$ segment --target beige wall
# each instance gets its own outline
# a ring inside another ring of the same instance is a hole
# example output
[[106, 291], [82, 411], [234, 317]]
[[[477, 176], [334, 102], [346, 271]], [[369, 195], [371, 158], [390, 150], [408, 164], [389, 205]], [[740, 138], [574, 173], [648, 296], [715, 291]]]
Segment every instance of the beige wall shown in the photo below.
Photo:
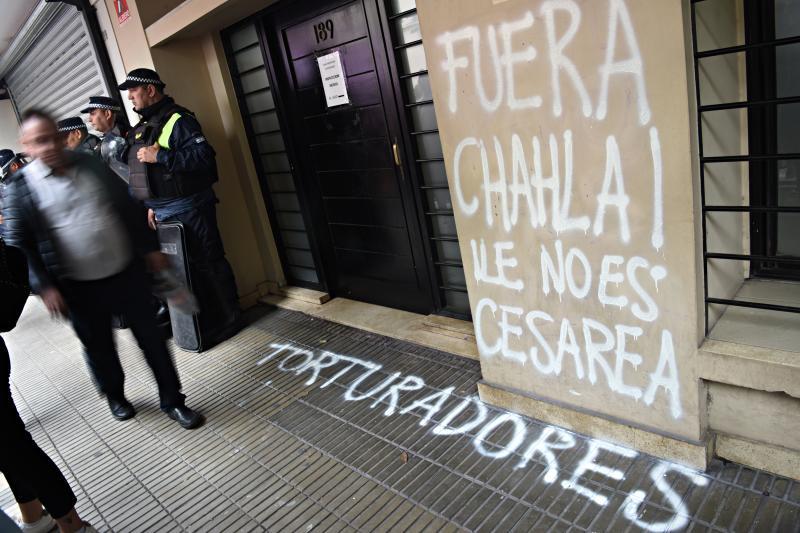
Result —
[[[696, 373], [698, 275], [695, 268], [695, 216], [689, 86], [684, 45], [685, 26], [681, 1], [607, 0], [584, 2], [421, 0], [417, 2], [462, 252], [484, 379], [491, 384], [694, 441], [703, 438], [701, 385]], [[548, 12], [554, 4], [572, 9]]]
[[11, 100], [8, 99], [4, 100], [0, 100], [0, 149], [11, 149], [17, 152], [21, 150], [18, 139], [18, 125], [17, 118]]
[[137, 3], [138, 10], [144, 27], [146, 28], [173, 9], [183, 3], [185, 0], [138, 0]]
[[778, 392], [767, 392], [718, 383], [709, 383], [709, 425], [712, 430], [748, 439], [752, 441], [763, 442], [793, 450], [800, 454], [800, 399]]
[[[115, 82], [118, 84], [125, 80], [126, 70], [116, 39], [115, 27], [118, 23], [115, 14], [113, 19], [109, 14], [105, 4], [105, 0], [92, 0], [92, 5], [95, 5], [98, 22], [114, 74]], [[138, 116], [133, 110], [133, 106], [122, 93], [114, 93], [113, 97], [119, 98], [125, 108], [129, 122], [133, 125], [138, 120]]]
[[194, 111], [203, 127], [205, 135], [216, 151], [220, 180], [214, 188], [220, 200], [217, 216], [227, 254], [235, 272], [239, 293], [244, 305], [253, 305], [258, 296], [265, 291], [265, 282], [279, 282], [283, 280], [264, 206], [238, 110], [228, 77], [224, 56], [214, 34], [187, 39], [175, 40], [152, 49], [148, 46], [136, 2], [129, 0], [131, 18], [120, 26], [113, 19], [116, 35], [116, 39], [126, 70], [138, 67], [155, 68], [167, 85], [167, 93], [175, 98], [177, 102]]
[[122, 25], [118, 23], [114, 6], [114, 0], [105, 0], [108, 15], [111, 21], [126, 72], [136, 68], [153, 68], [154, 66], [137, 5], [136, 0], [128, 0], [130, 16]]

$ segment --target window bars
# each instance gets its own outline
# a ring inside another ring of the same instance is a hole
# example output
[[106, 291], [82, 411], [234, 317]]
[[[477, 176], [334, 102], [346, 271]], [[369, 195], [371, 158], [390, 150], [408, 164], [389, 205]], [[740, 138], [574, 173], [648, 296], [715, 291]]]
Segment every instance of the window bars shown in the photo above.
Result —
[[[754, 265], [766, 263], [800, 267], [800, 257], [769, 253], [753, 253], [752, 246], [749, 254], [710, 252], [708, 248], [708, 218], [710, 213], [737, 212], [767, 216], [775, 216], [779, 213], [800, 213], [800, 206], [787, 206], [771, 205], [768, 199], [753, 205], [752, 201], [745, 205], [732, 205], [708, 204], [706, 194], [706, 172], [708, 166], [722, 163], [743, 162], [751, 165], [749, 180], [764, 180], [768, 178], [751, 164], [761, 162], [770, 165], [780, 160], [800, 160], [800, 153], [781, 153], [774, 147], [758, 150], [766, 153], [753, 153], [752, 145], [747, 154], [707, 156], [704, 151], [703, 138], [703, 114], [715, 111], [739, 109], [749, 110], [770, 108], [774, 110], [778, 105], [800, 103], [800, 96], [777, 97], [760, 94], [754, 96], [750, 90], [749, 79], [747, 97], [744, 101], [709, 104], [704, 104], [701, 99], [701, 78], [700, 63], [701, 59], [743, 53], [749, 55], [765, 50], [773, 51], [782, 46], [800, 43], [800, 36], [777, 38], [765, 39], [752, 40], [750, 31], [744, 44], [699, 51], [697, 27], [697, 5], [708, 0], [692, 0], [691, 15], [695, 86], [697, 103], [698, 141], [700, 165], [700, 182], [702, 209], [704, 296], [706, 308], [705, 317], [705, 331], [709, 334], [709, 305], [725, 305], [794, 313], [800, 313], [800, 306], [782, 305], [735, 299], [714, 297], [709, 294], [709, 261], [747, 261]], [[743, 11], [747, 14], [763, 7], [760, 2]], [[751, 74], [749, 70], [751, 57], [748, 57], [748, 78]], [[749, 131], [749, 135], [765, 133]], [[752, 125], [748, 123], [747, 129], [752, 129]]]

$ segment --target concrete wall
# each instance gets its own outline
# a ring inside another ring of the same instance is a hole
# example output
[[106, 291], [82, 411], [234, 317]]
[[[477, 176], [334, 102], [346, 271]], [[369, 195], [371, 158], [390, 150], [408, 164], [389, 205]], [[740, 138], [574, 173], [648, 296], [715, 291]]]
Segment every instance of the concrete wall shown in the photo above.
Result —
[[114, 0], [105, 0], [108, 15], [112, 22], [113, 30], [126, 72], [136, 68], [153, 68], [154, 66], [150, 52], [150, 48], [145, 35], [144, 29], [136, 1], [128, 0], [130, 16], [123, 24], [118, 23], [114, 6]]
[[[106, 7], [105, 0], [92, 0], [92, 5], [95, 6], [98, 23], [100, 27], [104, 44], [108, 53], [111, 64], [114, 74], [114, 81], [118, 84], [124, 80], [126, 75], [126, 70], [119, 47], [116, 40], [115, 27], [118, 23], [114, 11], [110, 16]], [[124, 95], [119, 94], [115, 94], [120, 100], [125, 108], [128, 119], [131, 124], [135, 124], [138, 120], [138, 115], [134, 112], [132, 104]]]
[[709, 383], [709, 428], [718, 433], [716, 454], [734, 461], [742, 462], [786, 476], [800, 480], [800, 399], [784, 393], [755, 390], [719, 383]]
[[11, 149], [17, 152], [21, 150], [18, 138], [18, 125], [17, 118], [11, 100], [8, 99], [4, 100], [0, 100], [0, 149]]
[[421, 0], [417, 3], [462, 251], [484, 380], [494, 386], [696, 442], [703, 438], [701, 385], [696, 373], [697, 330], [694, 203], [689, 84], [682, 1], [616, 0], [558, 3], [511, 0], [500, 3], [481, 0]]
[[[214, 186], [221, 203], [218, 207], [218, 221], [228, 257], [234, 269], [243, 305], [253, 305], [258, 297], [266, 290], [266, 282], [282, 282], [282, 275], [254, 168], [245, 162], [252, 158], [242, 148], [247, 146], [243, 128], [236, 130], [241, 121], [229, 80], [223, 79], [228, 70], [216, 36], [210, 35], [172, 41], [151, 49], [148, 44], [136, 1], [129, 0], [131, 18], [121, 25], [114, 23], [115, 36], [126, 70], [141, 67], [155, 68], [167, 85], [167, 93], [196, 113], [207, 137], [216, 150], [221, 182]], [[106, 3], [113, 16], [113, 7], [110, 0]]]
[[138, 0], [137, 3], [139, 13], [143, 26], [146, 28], [178, 6], [182, 4], [185, 0]]
[[800, 399], [784, 393], [755, 390], [719, 383], [710, 383], [708, 388], [709, 398], [709, 424], [711, 429], [727, 434], [739, 436], [755, 441], [762, 441], [800, 452]]

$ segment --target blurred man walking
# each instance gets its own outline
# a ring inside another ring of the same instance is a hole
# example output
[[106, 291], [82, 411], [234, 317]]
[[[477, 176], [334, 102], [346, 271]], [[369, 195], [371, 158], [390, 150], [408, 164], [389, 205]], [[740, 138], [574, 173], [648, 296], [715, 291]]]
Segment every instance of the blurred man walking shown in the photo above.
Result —
[[178, 376], [163, 337], [157, 329], [149, 298], [152, 291], [144, 266], [151, 272], [162, 272], [169, 268], [169, 260], [160, 252], [156, 236], [147, 228], [144, 208], [130, 197], [124, 182], [116, 178], [99, 158], [64, 150], [63, 139], [51, 117], [41, 111], [28, 111], [23, 116], [20, 141], [33, 161], [7, 183], [4, 211], [7, 242], [24, 250], [29, 260], [32, 288], [42, 299], [51, 314], [68, 316], [85, 349], [89, 366], [100, 392], [106, 396], [112, 415], [119, 420], [131, 418], [136, 412], [124, 395], [124, 375], [114, 343], [111, 325], [112, 313], [124, 314], [130, 323], [132, 331], [157, 381], [162, 410], [188, 430], [202, 424], [202, 416], [185, 406]]

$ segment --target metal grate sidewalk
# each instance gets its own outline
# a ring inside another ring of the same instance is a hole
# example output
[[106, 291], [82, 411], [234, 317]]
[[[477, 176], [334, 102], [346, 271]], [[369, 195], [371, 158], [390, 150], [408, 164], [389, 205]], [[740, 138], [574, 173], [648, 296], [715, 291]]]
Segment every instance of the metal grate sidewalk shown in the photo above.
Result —
[[[480, 374], [477, 362], [284, 310], [262, 307], [252, 324], [233, 339], [203, 354], [174, 352], [189, 404], [208, 416], [205, 427], [186, 432], [159, 412], [153, 380], [128, 331], [118, 336], [129, 398], [139, 410], [135, 419], [121, 423], [112, 419], [86, 374], [79, 343], [68, 327], [51, 321], [38, 303], [31, 301], [17, 330], [5, 336], [13, 361], [12, 384], [19, 409], [35, 439], [67, 475], [79, 499], [79, 509], [98, 529], [116, 531], [386, 531], [486, 530], [491, 531], [609, 531], [667, 530], [800, 532], [800, 483], [733, 464], [714, 463], [708, 473], [701, 475], [645, 455], [555, 428], [472, 401]], [[0, 495], [3, 508], [14, 507], [7, 487]], [[483, 412], [483, 420], [467, 428]]]

